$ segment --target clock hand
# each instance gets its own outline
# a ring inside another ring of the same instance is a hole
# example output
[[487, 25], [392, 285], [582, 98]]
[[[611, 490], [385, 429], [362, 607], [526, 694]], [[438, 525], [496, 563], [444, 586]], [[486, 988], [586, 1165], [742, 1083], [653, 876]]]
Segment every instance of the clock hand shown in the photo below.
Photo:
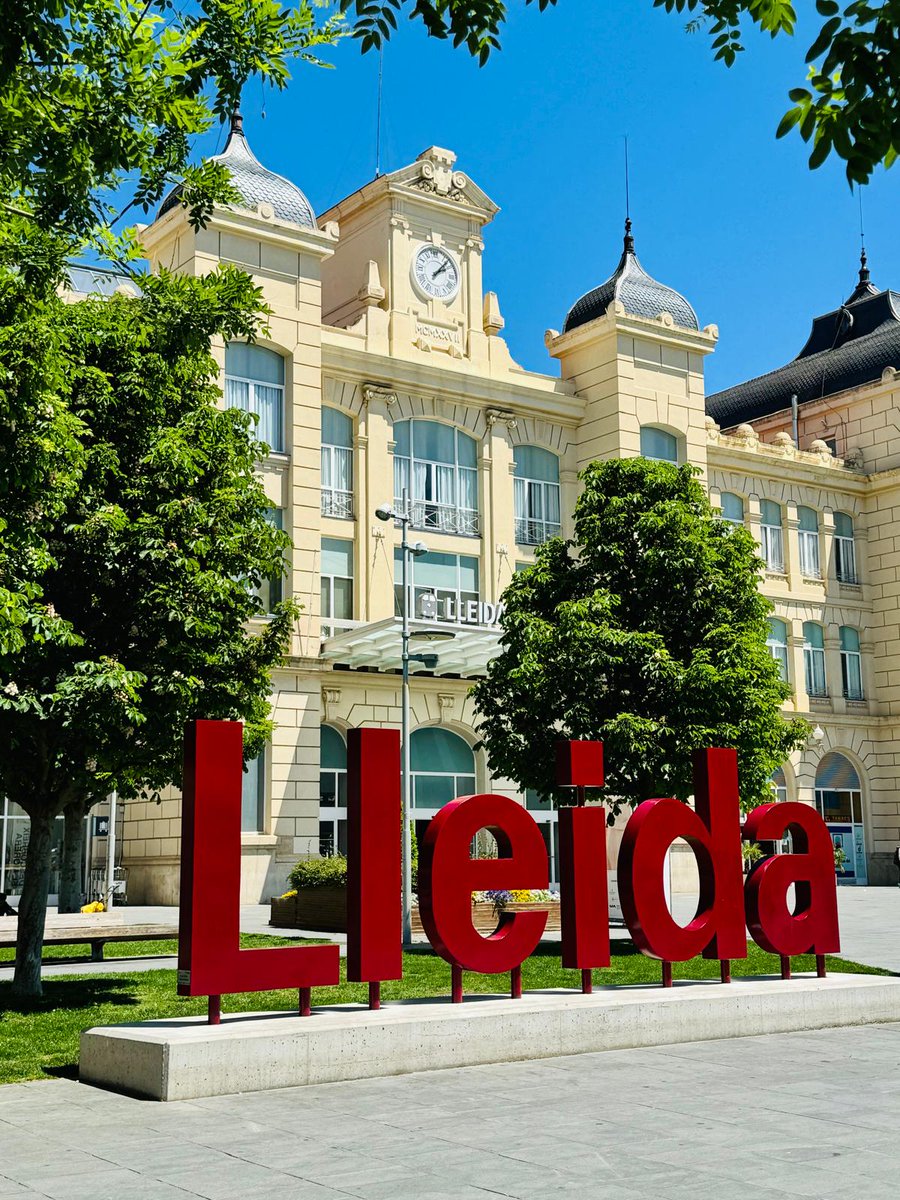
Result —
[[432, 280], [434, 280], [448, 269], [449, 264], [445, 261], [432, 275]]

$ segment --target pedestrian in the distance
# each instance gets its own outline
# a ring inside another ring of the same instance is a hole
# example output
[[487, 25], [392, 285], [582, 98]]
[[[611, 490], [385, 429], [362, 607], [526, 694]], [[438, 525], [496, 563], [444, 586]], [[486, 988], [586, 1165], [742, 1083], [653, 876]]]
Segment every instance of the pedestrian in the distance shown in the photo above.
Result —
[[900, 846], [897, 846], [894, 851], [893, 860], [894, 865], [898, 868], [898, 887], [900, 887]]
[[17, 916], [17, 912], [9, 904], [7, 900], [7, 896], [5, 892], [0, 892], [0, 916]]

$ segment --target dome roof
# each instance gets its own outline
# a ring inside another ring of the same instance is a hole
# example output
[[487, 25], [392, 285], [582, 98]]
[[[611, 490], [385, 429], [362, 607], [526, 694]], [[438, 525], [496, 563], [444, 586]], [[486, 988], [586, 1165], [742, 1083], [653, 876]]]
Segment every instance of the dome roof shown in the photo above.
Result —
[[676, 325], [686, 329], [699, 330], [699, 323], [692, 306], [681, 294], [651, 278], [642, 267], [634, 252], [634, 239], [631, 233], [631, 218], [626, 220], [623, 252], [614, 274], [602, 284], [580, 298], [568, 312], [563, 327], [563, 333], [574, 329], [605, 314], [612, 303], [616, 300], [623, 305], [626, 313], [633, 316], [654, 319], [666, 312], [671, 315]]
[[[265, 168], [254, 155], [244, 134], [241, 113], [234, 113], [228, 141], [222, 153], [212, 157], [211, 161], [221, 163], [227, 168], [240, 199], [231, 203], [233, 207], [257, 214], [259, 204], [270, 204], [276, 219], [309, 228], [316, 228], [315, 214], [306, 196], [297, 186], [284, 177]], [[159, 212], [160, 217], [181, 203], [181, 185], [177, 185], [163, 200]]]

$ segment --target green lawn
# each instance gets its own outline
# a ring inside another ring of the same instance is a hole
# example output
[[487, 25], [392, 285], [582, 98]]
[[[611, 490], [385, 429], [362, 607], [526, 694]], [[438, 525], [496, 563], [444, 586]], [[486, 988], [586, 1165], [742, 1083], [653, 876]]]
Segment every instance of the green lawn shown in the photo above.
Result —
[[[47, 978], [41, 1001], [25, 1003], [13, 999], [9, 983], [0, 983], [0, 1083], [39, 1078], [47, 1074], [75, 1074], [80, 1034], [86, 1027], [206, 1012], [205, 998], [181, 999], [176, 996], [173, 969], [129, 973], [127, 968], [116, 974]], [[382, 984], [383, 999], [450, 994], [450, 966], [426, 949], [404, 956], [404, 980]], [[618, 942], [610, 968], [594, 972], [595, 985], [660, 982], [660, 964], [636, 952], [630, 942]], [[545, 944], [523, 964], [523, 989], [580, 987], [580, 973], [560, 967], [558, 946]], [[289, 1009], [296, 1007], [297, 992], [282, 991], [224, 996], [223, 1012]], [[346, 983], [344, 962], [339, 986], [313, 989], [313, 1005], [364, 1002], [367, 997], [366, 985]], [[732, 962], [733, 975], [773, 975], [779, 972], [779, 960], [750, 945], [747, 959]], [[717, 978], [719, 963], [698, 958], [675, 966], [675, 978]], [[469, 992], [505, 992], [509, 976], [488, 976], [466, 973], [463, 986]], [[158, 945], [151, 953], [173, 953], [175, 943], [120, 943], [117, 953], [139, 955]], [[889, 972], [829, 957], [829, 971], [885, 975]], [[286, 944], [270, 936], [242, 937], [244, 946]], [[797, 973], [814, 971], [814, 960], [808, 956], [792, 959], [792, 968]]]

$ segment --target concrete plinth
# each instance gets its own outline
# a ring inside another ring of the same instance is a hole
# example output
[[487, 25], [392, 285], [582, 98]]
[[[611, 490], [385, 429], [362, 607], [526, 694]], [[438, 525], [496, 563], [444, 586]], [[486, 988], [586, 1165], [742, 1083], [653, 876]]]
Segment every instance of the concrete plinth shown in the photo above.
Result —
[[536, 1059], [589, 1052], [900, 1020], [900, 978], [843, 974], [821, 979], [801, 975], [791, 979], [740, 979], [727, 986], [716, 982], [685, 981], [670, 989], [643, 987], [602, 988], [587, 996], [572, 991], [530, 992], [520, 1000], [472, 995], [461, 1005], [451, 1005], [446, 998], [395, 1002], [374, 1013], [356, 1005], [317, 1010], [305, 1019], [293, 1013], [226, 1014], [219, 1026], [208, 1026], [202, 1018], [171, 1019], [90, 1029], [81, 1035], [81, 1080], [160, 1100], [177, 1100], [480, 1064]]

